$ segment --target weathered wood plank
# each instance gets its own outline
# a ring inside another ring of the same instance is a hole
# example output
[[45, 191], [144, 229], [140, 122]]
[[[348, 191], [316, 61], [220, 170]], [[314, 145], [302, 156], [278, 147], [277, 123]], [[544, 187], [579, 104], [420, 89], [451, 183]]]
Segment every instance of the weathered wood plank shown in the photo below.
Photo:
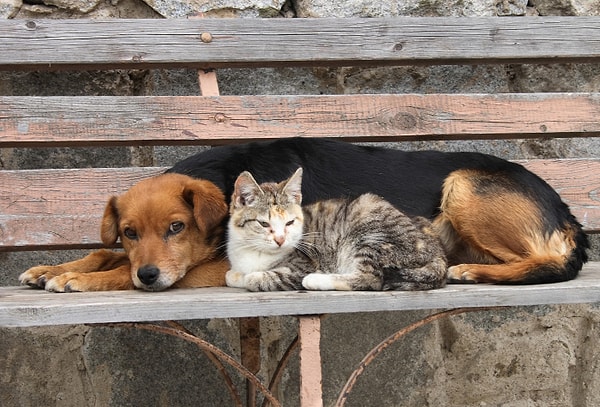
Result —
[[130, 186], [144, 178], [163, 172], [165, 168], [159, 167], [126, 167], [120, 168], [51, 169], [0, 171], [0, 177], [3, 181], [0, 185], [0, 212], [5, 215], [17, 215], [25, 213], [44, 216], [54, 213], [69, 216], [98, 210], [102, 211], [106, 202], [111, 195], [119, 194], [127, 190]]
[[0, 147], [32, 146], [129, 145], [219, 144], [254, 140], [301, 136], [308, 137], [340, 137], [344, 139], [370, 141], [515, 138], [592, 136], [600, 134], [600, 93], [537, 93], [533, 94], [433, 94], [379, 95], [281, 96], [159, 97], [0, 97]]
[[366, 65], [463, 64], [521, 62], [574, 62], [593, 61], [600, 58], [600, 18], [596, 17], [556, 17], [527, 18], [515, 17], [494, 18], [410, 17], [379, 18], [267, 19], [212, 19], [66, 20], [0, 20], [0, 69], [9, 70], [32, 69], [41, 70], [64, 69], [79, 69], [175, 67], [206, 68], [270, 66]]
[[7, 251], [23, 249], [32, 250], [43, 248], [92, 248], [101, 246], [99, 229], [104, 207], [109, 197], [124, 192], [132, 185], [140, 180], [162, 172], [165, 168], [133, 168], [96, 169], [0, 171], [0, 251]]
[[461, 307], [518, 306], [554, 304], [600, 303], [600, 262], [586, 264], [579, 277], [568, 282], [525, 286], [471, 285], [450, 285], [442, 289], [420, 292], [363, 292], [286, 292], [254, 293], [228, 287], [218, 288], [178, 289], [161, 292], [122, 291], [85, 293], [56, 294], [24, 287], [0, 287], [0, 326], [13, 327], [133, 321], [179, 320], [289, 315], [314, 315], [330, 313], [344, 313], [456, 308]]
[[318, 315], [310, 315], [308, 316], [301, 316], [298, 321], [299, 325], [298, 330], [300, 365], [300, 406], [323, 407], [322, 394], [322, 368], [320, 343], [321, 335], [321, 317]]
[[567, 159], [545, 160], [535, 160], [519, 161], [524, 166], [544, 179], [560, 194], [562, 199], [569, 205], [572, 211], [587, 232], [592, 233], [600, 233], [600, 159]]
[[[164, 168], [125, 168], [107, 169], [0, 171], [0, 251], [15, 250], [32, 250], [42, 248], [85, 248], [100, 247], [99, 226], [105, 203], [109, 196], [122, 193], [138, 180], [163, 172]], [[520, 162], [544, 178], [558, 191], [588, 232], [600, 232], [600, 200], [598, 191], [600, 187], [600, 159], [562, 159], [558, 160], [531, 160]]]

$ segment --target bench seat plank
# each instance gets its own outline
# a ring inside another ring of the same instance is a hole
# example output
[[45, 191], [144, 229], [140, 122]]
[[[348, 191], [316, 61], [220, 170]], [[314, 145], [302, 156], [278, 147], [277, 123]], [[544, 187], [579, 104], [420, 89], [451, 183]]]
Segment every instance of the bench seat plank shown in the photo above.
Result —
[[394, 291], [390, 292], [324, 292], [308, 291], [255, 293], [228, 287], [168, 290], [163, 292], [123, 291], [59, 294], [51, 293], [26, 287], [0, 287], [0, 326], [17, 327], [69, 324], [178, 320], [316, 314], [458, 308], [459, 307], [520, 306], [554, 304], [600, 303], [600, 262], [586, 264], [579, 278], [562, 283], [519, 286], [509, 286], [478, 284], [453, 284], [441, 289], [419, 292]]
[[[66, 170], [57, 169], [0, 171], [0, 251], [72, 248], [94, 248], [103, 246], [99, 240], [99, 228], [106, 201], [112, 195], [120, 194], [140, 180], [163, 172], [166, 168], [153, 167], [131, 168], [70, 169]], [[598, 196], [598, 186], [600, 182], [600, 159], [558, 159], [554, 160], [529, 160], [520, 162], [544, 178], [558, 191], [588, 232], [600, 231], [600, 204]]]
[[[33, 69], [38, 70], [68, 69], [151, 68], [204, 68], [272, 66], [332, 66], [501, 63], [588, 62], [600, 57], [600, 17], [527, 17], [480, 17], [476, 18], [432, 17], [281, 19], [119, 19], [118, 25], [109, 20], [0, 20], [0, 69], [9, 70]], [[205, 33], [210, 33], [212, 37], [209, 41]]]
[[231, 96], [209, 97], [190, 96], [170, 97], [0, 97], [0, 147], [49, 146], [118, 145], [220, 144], [253, 140], [300, 136], [307, 137], [339, 137], [354, 141], [448, 140], [555, 137], [587, 137], [600, 135], [600, 93], [537, 93], [532, 94], [424, 94], [373, 95], [281, 96]]

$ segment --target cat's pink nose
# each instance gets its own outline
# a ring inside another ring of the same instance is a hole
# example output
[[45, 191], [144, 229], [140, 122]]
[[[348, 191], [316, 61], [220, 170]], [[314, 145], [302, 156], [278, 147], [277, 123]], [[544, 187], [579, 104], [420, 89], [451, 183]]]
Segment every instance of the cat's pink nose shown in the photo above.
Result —
[[283, 236], [276, 236], [275, 235], [274, 240], [280, 248], [284, 243], [285, 241], [285, 237]]

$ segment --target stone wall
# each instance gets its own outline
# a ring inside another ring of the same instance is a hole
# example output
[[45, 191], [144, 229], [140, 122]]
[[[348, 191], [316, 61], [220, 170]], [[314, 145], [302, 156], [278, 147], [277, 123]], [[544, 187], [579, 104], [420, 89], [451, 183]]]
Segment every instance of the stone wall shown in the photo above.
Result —
[[[597, 351], [600, 313], [597, 305], [575, 306], [527, 307], [474, 313], [451, 318], [416, 331], [386, 350], [360, 378], [347, 406], [600, 406], [600, 356]], [[0, 330], [0, 406], [146, 406], [233, 405], [221, 378], [206, 358], [195, 346], [156, 334], [121, 328], [66, 326], [61, 327]], [[144, 0], [0, 0], [0, 18], [180, 18], [200, 12], [209, 17], [279, 17], [481, 16], [592, 15], [600, 15], [600, 0], [416, 0], [394, 1], [352, 0]], [[600, 91], [600, 66], [592, 64], [562, 65], [451, 66], [378, 68], [222, 70], [218, 72], [222, 94], [321, 94], [382, 92], [409, 93]], [[133, 71], [58, 73], [0, 73], [0, 95], [194, 95], [199, 92], [194, 71]], [[401, 327], [426, 315], [422, 312], [333, 315], [323, 321], [324, 392], [327, 405], [331, 405], [348, 377], [367, 350]], [[202, 147], [146, 147], [142, 148], [68, 149], [0, 149], [0, 169], [140, 165], [170, 165]], [[509, 159], [551, 157], [599, 157], [600, 141], [596, 138], [577, 139], [402, 143], [393, 147], [409, 149], [467, 150], [489, 152]], [[38, 263], [55, 263], [81, 256], [82, 252], [0, 253], [0, 285], [16, 285], [19, 272]], [[296, 322], [293, 318], [262, 319], [263, 354], [272, 357], [262, 365], [261, 375], [268, 375], [292, 338]], [[185, 321], [189, 329], [233, 354], [240, 354], [236, 321], [230, 320]], [[278, 393], [286, 406], [298, 405], [298, 381], [295, 359], [285, 374]], [[598, 242], [595, 238], [591, 257], [598, 260]], [[238, 385], [243, 381], [233, 373]]]

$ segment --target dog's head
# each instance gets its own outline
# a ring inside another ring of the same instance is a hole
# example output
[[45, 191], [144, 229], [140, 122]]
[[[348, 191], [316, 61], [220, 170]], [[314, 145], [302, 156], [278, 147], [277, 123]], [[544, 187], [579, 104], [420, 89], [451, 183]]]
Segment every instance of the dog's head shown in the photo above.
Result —
[[106, 206], [101, 227], [101, 237], [103, 242], [108, 245], [114, 244], [120, 238], [131, 263], [132, 279], [136, 287], [153, 291], [166, 289], [185, 276], [186, 272], [193, 267], [215, 258], [218, 254], [218, 247], [222, 243], [223, 233], [222, 222], [228, 213], [224, 195], [218, 187], [209, 181], [196, 179], [181, 174], [167, 173], [139, 182], [122, 195], [110, 198]]

